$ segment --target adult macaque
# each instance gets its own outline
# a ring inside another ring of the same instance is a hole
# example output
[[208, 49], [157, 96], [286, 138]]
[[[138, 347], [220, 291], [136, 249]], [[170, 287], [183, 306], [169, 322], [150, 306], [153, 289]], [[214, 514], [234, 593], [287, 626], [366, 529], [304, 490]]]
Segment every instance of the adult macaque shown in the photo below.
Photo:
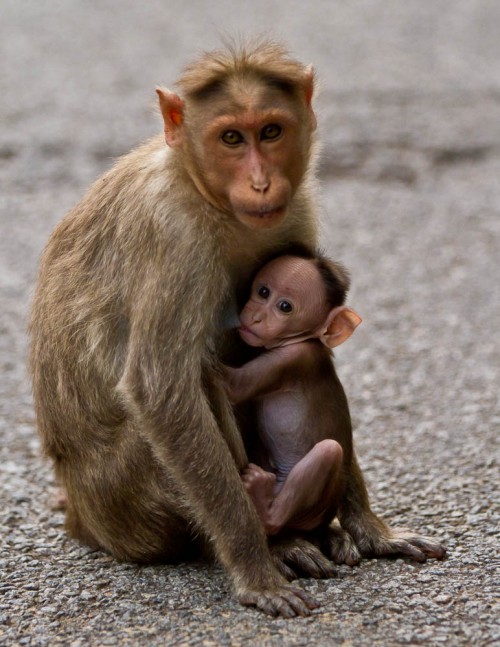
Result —
[[[167, 145], [159, 136], [124, 157], [96, 183], [54, 231], [43, 256], [32, 312], [30, 361], [38, 426], [45, 449], [67, 494], [66, 524], [70, 535], [125, 560], [173, 560], [185, 557], [187, 550], [211, 550], [231, 575], [239, 601], [275, 615], [307, 615], [316, 604], [302, 589], [290, 586], [282, 575], [296, 571], [318, 577], [332, 575], [333, 565], [315, 545], [296, 535], [278, 542], [269, 549], [264, 529], [238, 473], [249, 462], [221, 379], [222, 322], [231, 318], [232, 299], [270, 253], [284, 251], [292, 241], [313, 247], [316, 241], [313, 135], [317, 123], [312, 109], [313, 73], [275, 44], [262, 44], [253, 48], [209, 53], [186, 69], [179, 82], [182, 97], [165, 89], [157, 89]], [[341, 517], [363, 551], [373, 549], [379, 554], [412, 551], [419, 538], [395, 544], [385, 526], [362, 507], [364, 492], [361, 474], [355, 473]], [[331, 543], [343, 560], [351, 543], [346, 533], [335, 533]]]
[[[229, 398], [235, 405], [252, 401], [255, 409], [251, 427], [258, 428], [261, 442], [255, 452], [259, 465], [251, 463], [242, 472], [242, 480], [255, 505], [267, 534], [272, 536], [285, 528], [309, 530], [328, 525], [334, 517], [344, 490], [344, 477], [352, 451], [352, 441], [347, 412], [343, 411], [345, 396], [338, 401], [332, 397], [332, 384], [338, 382], [329, 350], [347, 340], [361, 320], [355, 312], [343, 305], [348, 287], [348, 278], [343, 268], [320, 256], [313, 256], [304, 251], [276, 258], [261, 269], [253, 281], [250, 298], [241, 313], [239, 331], [243, 340], [250, 346], [268, 350], [241, 367], [225, 369]], [[343, 467], [344, 447], [347, 461]]]

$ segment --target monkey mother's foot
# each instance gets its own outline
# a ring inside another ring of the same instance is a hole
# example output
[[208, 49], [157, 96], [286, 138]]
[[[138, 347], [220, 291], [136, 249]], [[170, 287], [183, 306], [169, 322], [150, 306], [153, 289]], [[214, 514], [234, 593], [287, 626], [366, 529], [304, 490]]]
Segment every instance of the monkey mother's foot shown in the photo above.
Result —
[[[417, 534], [407, 529], [391, 529], [388, 535], [383, 535], [376, 539], [372, 548], [371, 554], [375, 556], [388, 556], [401, 555], [409, 557], [419, 562], [424, 562], [429, 557], [439, 559], [443, 559], [446, 555], [446, 548], [439, 542], [431, 538]], [[365, 554], [363, 549], [360, 551]]]
[[350, 524], [349, 531], [353, 537], [362, 555], [370, 557], [384, 557], [402, 555], [413, 559], [419, 562], [425, 562], [428, 557], [442, 559], [446, 556], [446, 548], [439, 542], [431, 538], [420, 535], [408, 529], [390, 529], [376, 517], [357, 519], [355, 524]]
[[248, 606], [254, 606], [271, 616], [280, 616], [286, 618], [290, 618], [298, 616], [307, 616], [311, 615], [311, 610], [319, 607], [319, 605], [312, 596], [300, 588], [291, 586], [292, 585], [284, 584], [269, 589], [259, 590], [246, 590], [238, 593], [237, 596], [241, 604]]
[[302, 576], [311, 577], [318, 579], [328, 579], [336, 576], [337, 572], [334, 564], [321, 552], [320, 548], [303, 537], [296, 535], [288, 535], [284, 537], [273, 538], [270, 543], [270, 550], [276, 567], [281, 574], [288, 580], [292, 580]]

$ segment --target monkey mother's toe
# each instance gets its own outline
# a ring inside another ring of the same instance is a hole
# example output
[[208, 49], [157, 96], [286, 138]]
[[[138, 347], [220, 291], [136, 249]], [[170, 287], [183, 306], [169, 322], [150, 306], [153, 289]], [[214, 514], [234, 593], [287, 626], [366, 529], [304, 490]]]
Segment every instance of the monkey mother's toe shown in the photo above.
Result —
[[427, 537], [406, 531], [393, 531], [393, 537], [387, 542], [386, 549], [386, 555], [393, 555], [401, 554], [423, 563], [429, 556], [430, 558], [443, 559], [446, 555], [446, 549], [443, 545], [436, 541]]
[[440, 543], [434, 540], [424, 537], [422, 537], [417, 535], [412, 542], [416, 546], [429, 557], [441, 560], [445, 558], [447, 553], [446, 547]]

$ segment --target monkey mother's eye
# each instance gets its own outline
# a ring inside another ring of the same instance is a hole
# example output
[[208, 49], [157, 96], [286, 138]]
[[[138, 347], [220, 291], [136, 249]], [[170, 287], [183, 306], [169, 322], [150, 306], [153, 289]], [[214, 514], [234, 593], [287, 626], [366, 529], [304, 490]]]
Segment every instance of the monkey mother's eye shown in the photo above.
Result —
[[280, 311], [286, 314], [290, 314], [293, 310], [293, 307], [291, 303], [287, 301], [283, 300], [277, 304]]
[[260, 286], [257, 291], [258, 296], [264, 299], [266, 299], [268, 298], [270, 294], [270, 290], [266, 287], [264, 286]]
[[226, 144], [232, 146], [242, 143], [244, 141], [243, 137], [240, 132], [230, 130], [223, 133], [221, 137], [222, 141]]
[[276, 124], [269, 124], [262, 129], [261, 134], [261, 140], [270, 140], [277, 139], [281, 135], [282, 131], [282, 127]]

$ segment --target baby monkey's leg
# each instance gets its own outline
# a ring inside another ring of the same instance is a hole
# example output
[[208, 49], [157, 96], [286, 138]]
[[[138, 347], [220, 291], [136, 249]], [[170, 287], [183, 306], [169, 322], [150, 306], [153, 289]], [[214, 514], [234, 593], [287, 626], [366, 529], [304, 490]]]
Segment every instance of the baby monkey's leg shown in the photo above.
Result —
[[342, 461], [342, 448], [335, 440], [327, 439], [316, 444], [292, 469], [282, 484], [276, 483], [276, 476], [254, 464], [249, 464], [242, 473], [242, 480], [254, 504], [268, 535], [274, 535], [284, 528], [303, 530], [311, 530], [331, 520], [338, 502], [341, 489]]

